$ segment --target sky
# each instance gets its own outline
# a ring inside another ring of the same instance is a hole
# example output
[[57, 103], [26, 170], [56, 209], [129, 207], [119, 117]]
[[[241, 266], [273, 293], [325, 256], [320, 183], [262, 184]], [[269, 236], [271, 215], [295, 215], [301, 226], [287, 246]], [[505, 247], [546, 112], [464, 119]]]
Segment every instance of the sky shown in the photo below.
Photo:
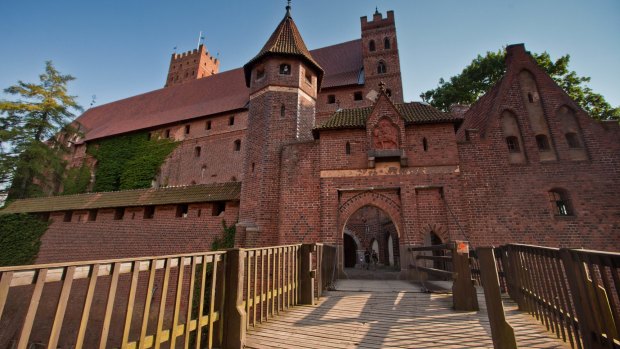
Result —
[[[242, 66], [258, 52], [284, 15], [285, 0], [190, 1], [128, 0], [123, 1], [49, 0], [0, 1], [0, 88], [4, 89], [18, 81], [36, 82], [47, 60], [52, 60], [59, 71], [78, 78], [69, 84], [69, 92], [77, 96], [80, 104], [87, 109], [95, 96], [96, 106], [163, 87], [174, 46], [179, 53], [195, 48], [201, 31], [205, 37], [205, 43], [211, 54], [219, 54], [221, 72]], [[497, 50], [509, 44], [524, 43], [530, 52], [548, 51], [554, 60], [568, 53], [571, 57], [570, 68], [580, 75], [592, 77], [589, 87], [602, 95], [614, 106], [620, 106], [620, 63], [620, 0], [577, 1], [573, 0], [424, 0], [292, 0], [293, 17], [308, 48], [313, 49], [360, 38], [360, 16], [372, 17], [376, 5], [380, 12], [395, 11], [405, 101], [420, 100], [420, 93], [436, 87], [440, 78], [448, 78], [458, 73], [479, 54]]]

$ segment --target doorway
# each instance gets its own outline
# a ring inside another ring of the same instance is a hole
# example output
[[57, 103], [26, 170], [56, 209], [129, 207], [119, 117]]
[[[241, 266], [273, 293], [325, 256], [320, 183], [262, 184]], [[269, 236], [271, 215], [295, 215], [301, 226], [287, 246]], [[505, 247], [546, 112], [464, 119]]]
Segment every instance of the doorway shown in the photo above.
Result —
[[357, 244], [353, 238], [349, 234], [344, 234], [344, 264], [345, 268], [354, 268], [356, 264], [357, 260], [357, 252], [358, 248]]

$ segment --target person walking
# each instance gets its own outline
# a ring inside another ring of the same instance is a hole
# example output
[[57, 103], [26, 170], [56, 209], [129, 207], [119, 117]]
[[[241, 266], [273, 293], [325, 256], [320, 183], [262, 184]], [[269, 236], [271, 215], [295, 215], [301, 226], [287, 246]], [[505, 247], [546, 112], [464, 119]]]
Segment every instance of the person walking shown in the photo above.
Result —
[[378, 256], [376, 251], [374, 249], [372, 252], [372, 256], [371, 256], [373, 263], [374, 269], [376, 270], [378, 262]]
[[369, 270], [371, 258], [371, 254], [368, 248], [367, 247], [364, 253], [365, 265], [366, 263], [366, 269]]

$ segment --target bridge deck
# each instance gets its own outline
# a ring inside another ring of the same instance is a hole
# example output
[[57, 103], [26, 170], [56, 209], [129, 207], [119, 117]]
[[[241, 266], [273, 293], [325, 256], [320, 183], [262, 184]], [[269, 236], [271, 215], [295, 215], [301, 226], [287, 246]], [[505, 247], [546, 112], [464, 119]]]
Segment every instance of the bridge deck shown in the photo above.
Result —
[[[249, 331], [246, 348], [318, 348], [325, 349], [348, 348], [493, 348], [487, 316], [484, 307], [484, 296], [479, 292], [479, 299], [482, 309], [478, 312], [457, 312], [451, 309], [452, 299], [450, 294], [422, 293], [419, 287], [403, 281], [389, 280], [340, 280], [337, 285], [338, 291], [331, 291], [315, 306], [305, 306], [297, 307]], [[524, 348], [570, 348], [527, 314], [516, 311], [516, 307], [508, 301], [505, 305], [507, 318], [515, 330], [518, 346]]]

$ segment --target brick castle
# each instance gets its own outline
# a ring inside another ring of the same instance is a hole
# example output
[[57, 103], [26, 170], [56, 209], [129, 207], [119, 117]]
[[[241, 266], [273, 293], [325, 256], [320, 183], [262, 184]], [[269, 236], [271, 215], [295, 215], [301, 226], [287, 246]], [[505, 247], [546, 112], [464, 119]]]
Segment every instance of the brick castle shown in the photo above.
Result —
[[261, 51], [243, 67], [219, 73], [219, 61], [203, 46], [186, 53], [172, 55], [164, 88], [90, 109], [76, 120], [85, 134], [73, 144], [72, 166], [90, 163], [95, 178], [96, 162], [85, 152], [88, 143], [144, 130], [149, 137], [170, 138], [180, 143], [161, 167], [150, 189], [98, 193], [20, 200], [12, 203], [4, 212], [39, 213], [53, 221], [43, 237], [37, 263], [169, 254], [209, 250], [214, 238], [221, 235], [221, 221], [237, 225], [236, 245], [244, 247], [318, 241], [340, 245], [340, 266], [352, 267], [359, 261], [359, 252], [369, 247], [377, 251], [382, 264], [405, 268], [409, 265], [401, 250], [412, 244], [435, 243], [451, 240], [469, 240], [474, 247], [512, 242], [552, 246], [566, 246], [618, 251], [620, 245], [620, 131], [617, 122], [597, 122], [587, 115], [535, 62], [521, 43], [507, 47], [506, 74], [491, 90], [470, 107], [459, 106], [448, 114], [421, 102], [404, 102], [399, 59], [399, 41], [393, 11], [361, 18], [361, 38], [309, 51], [288, 9]]

